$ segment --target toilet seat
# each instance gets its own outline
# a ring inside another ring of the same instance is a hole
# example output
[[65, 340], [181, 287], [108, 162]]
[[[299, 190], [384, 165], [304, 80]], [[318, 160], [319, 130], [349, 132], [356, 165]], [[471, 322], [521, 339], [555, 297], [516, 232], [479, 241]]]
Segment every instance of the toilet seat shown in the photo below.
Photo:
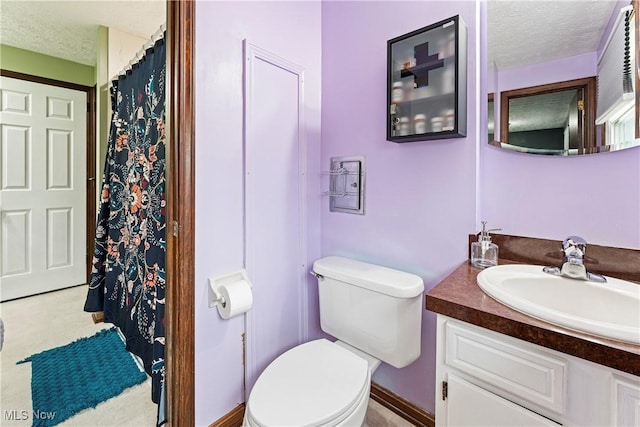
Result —
[[335, 425], [350, 415], [367, 396], [370, 386], [370, 374], [367, 361], [342, 347], [325, 339], [321, 339], [302, 344], [282, 354], [267, 367], [257, 380], [250, 394], [246, 409], [250, 424], [261, 426], [312, 426]]

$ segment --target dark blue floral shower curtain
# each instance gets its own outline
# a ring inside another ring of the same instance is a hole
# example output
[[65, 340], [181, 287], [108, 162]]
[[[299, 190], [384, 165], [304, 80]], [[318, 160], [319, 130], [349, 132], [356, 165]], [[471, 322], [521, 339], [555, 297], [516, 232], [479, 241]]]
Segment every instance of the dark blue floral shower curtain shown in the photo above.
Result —
[[88, 312], [104, 311], [104, 321], [118, 326], [125, 337], [127, 349], [143, 360], [145, 369], [152, 378], [152, 400], [158, 404], [164, 379], [164, 355], [165, 341], [164, 330], [166, 228], [165, 211], [165, 50], [164, 39], [160, 39], [130, 71], [113, 82], [111, 98], [113, 112], [104, 171], [101, 199], [97, 221], [93, 266], [84, 310]]

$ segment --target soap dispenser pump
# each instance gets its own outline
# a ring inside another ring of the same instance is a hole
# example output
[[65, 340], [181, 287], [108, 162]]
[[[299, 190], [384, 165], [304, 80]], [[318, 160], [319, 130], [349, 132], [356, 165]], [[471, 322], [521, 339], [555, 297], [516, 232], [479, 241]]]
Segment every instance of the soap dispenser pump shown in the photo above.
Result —
[[477, 242], [472, 242], [471, 247], [471, 264], [477, 267], [484, 268], [497, 265], [498, 261], [498, 246], [494, 243], [491, 242], [491, 237], [489, 233], [493, 231], [498, 231], [501, 229], [494, 229], [486, 230], [486, 221], [482, 221], [482, 228]]

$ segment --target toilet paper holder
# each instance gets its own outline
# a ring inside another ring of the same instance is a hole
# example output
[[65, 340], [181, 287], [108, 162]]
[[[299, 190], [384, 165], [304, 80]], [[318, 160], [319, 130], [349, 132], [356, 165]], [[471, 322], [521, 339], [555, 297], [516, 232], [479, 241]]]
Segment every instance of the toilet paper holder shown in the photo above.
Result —
[[231, 284], [243, 280], [251, 286], [251, 282], [249, 280], [245, 269], [240, 269], [238, 271], [208, 279], [209, 283], [208, 290], [208, 306], [212, 308], [217, 306], [226, 307], [227, 302], [218, 290], [222, 286]]

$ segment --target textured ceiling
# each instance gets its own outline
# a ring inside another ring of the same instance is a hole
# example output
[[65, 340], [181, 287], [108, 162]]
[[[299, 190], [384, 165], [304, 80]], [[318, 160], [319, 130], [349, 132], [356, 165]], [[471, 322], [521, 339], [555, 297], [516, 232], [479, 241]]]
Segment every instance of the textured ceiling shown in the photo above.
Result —
[[[542, 63], [566, 57], [597, 51], [602, 36], [616, 4], [616, 0], [487, 0], [487, 34], [488, 54], [487, 63], [490, 68], [494, 62], [499, 71], [518, 68], [535, 63]], [[562, 127], [567, 118], [569, 105], [572, 96], [565, 93], [553, 96], [520, 98], [516, 106], [510, 107], [510, 117], [509, 121], [513, 131]]]
[[166, 4], [164, 0], [144, 0], [132, 1], [88, 0], [60, 1], [0, 0], [0, 43], [94, 66], [96, 62], [97, 27], [100, 25], [113, 28], [145, 38], [150, 38], [165, 21]]
[[494, 60], [499, 71], [516, 68], [529, 64], [546, 62], [565, 57], [596, 51], [603, 33], [616, 3], [616, 0], [487, 0], [487, 23], [488, 63], [490, 67]]
[[[41, 1], [19, 0], [0, 0], [0, 43], [50, 55], [89, 65], [96, 65], [96, 29], [100, 24], [148, 39], [165, 21], [165, 0], [114, 1], [110, 0]], [[595, 51], [615, 4], [615, 0], [488, 0], [487, 9], [488, 64], [496, 63], [499, 70], [503, 70], [589, 52]], [[552, 111], [551, 104], [563, 109], [563, 102], [548, 102], [546, 112], [552, 117], [558, 117]], [[530, 111], [514, 120], [534, 119]], [[547, 122], [553, 119], [536, 115], [536, 121]]]
[[[511, 101], [509, 107], [509, 128], [510, 132], [517, 132], [546, 129], [563, 128], [567, 125], [570, 110], [577, 108], [572, 102], [577, 90], [568, 90], [566, 91], [557, 92], [540, 95], [517, 98]], [[488, 118], [489, 128], [489, 133], [494, 133], [494, 123], [493, 104], [489, 104]]]
[[[112, 0], [39, 1], [21, 0], [0, 0], [0, 43], [63, 58], [90, 65], [95, 65], [96, 27], [100, 25], [111, 27], [146, 38], [150, 37], [165, 20], [165, 0], [118, 1]], [[562, 57], [595, 51], [608, 19], [615, 5], [615, 0], [487, 0], [489, 65], [495, 60], [499, 70], [514, 68], [533, 62], [544, 62]]]
[[[569, 90], [565, 91], [513, 99], [509, 104], [509, 131], [512, 132], [560, 128], [564, 128], [568, 122], [570, 109], [577, 109], [576, 105], [571, 102], [576, 95], [577, 90]], [[546, 114], [539, 114], [543, 110]]]

